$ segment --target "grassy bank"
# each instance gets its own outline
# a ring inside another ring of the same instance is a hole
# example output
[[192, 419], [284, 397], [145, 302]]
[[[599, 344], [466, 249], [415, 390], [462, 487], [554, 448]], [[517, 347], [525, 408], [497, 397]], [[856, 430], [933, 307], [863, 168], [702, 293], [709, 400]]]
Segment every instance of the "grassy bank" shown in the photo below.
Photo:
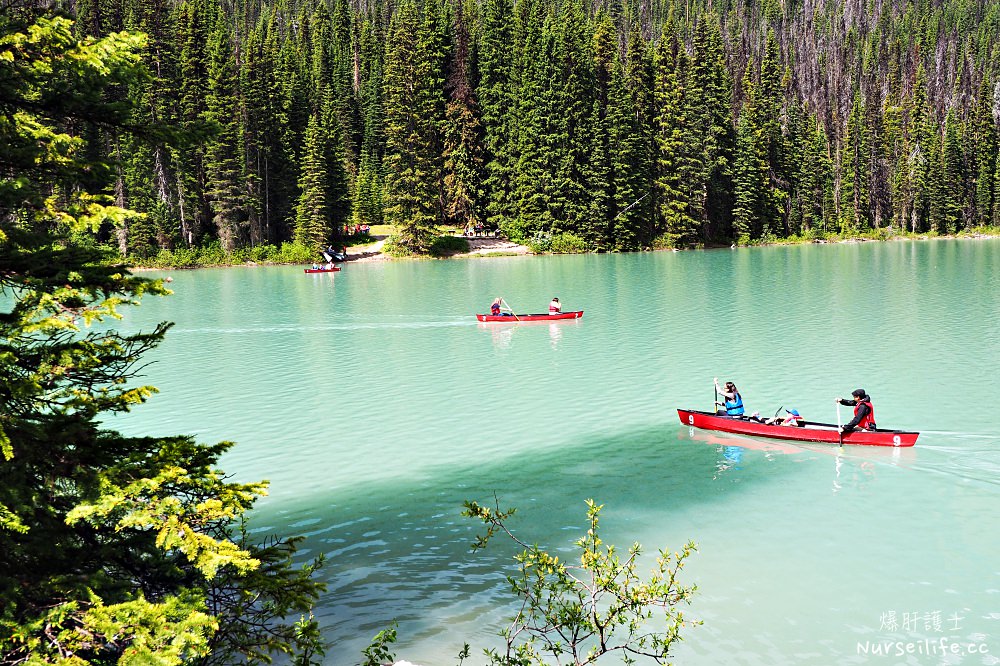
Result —
[[280, 245], [261, 245], [250, 248], [242, 248], [228, 253], [222, 248], [220, 243], [216, 242], [206, 246], [190, 248], [179, 248], [172, 250], [161, 250], [155, 255], [148, 257], [118, 257], [116, 261], [123, 261], [129, 265], [138, 268], [165, 268], [176, 269], [255, 264], [302, 264], [315, 262], [322, 259], [316, 250], [294, 243], [284, 243]]

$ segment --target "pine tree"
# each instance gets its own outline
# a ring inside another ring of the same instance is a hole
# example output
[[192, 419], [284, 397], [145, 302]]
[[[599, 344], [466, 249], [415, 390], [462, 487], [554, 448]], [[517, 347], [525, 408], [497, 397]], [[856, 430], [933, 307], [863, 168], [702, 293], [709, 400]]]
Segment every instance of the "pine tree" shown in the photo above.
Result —
[[731, 225], [732, 193], [732, 170], [735, 136], [732, 120], [732, 85], [726, 65], [719, 19], [712, 11], [699, 15], [695, 33], [693, 63], [691, 70], [692, 85], [699, 93], [691, 96], [692, 138], [696, 138], [699, 164], [696, 183], [697, 199], [692, 206], [692, 215], [698, 222], [702, 238], [706, 240], [720, 236]]
[[353, 199], [354, 223], [372, 225], [383, 224], [383, 181], [382, 158], [385, 140], [383, 103], [382, 99], [384, 82], [383, 71], [383, 48], [379, 28], [373, 20], [364, 22], [361, 29], [360, 50], [360, 111], [362, 118], [362, 129], [361, 152]]
[[616, 218], [614, 202], [614, 187], [610, 125], [612, 121], [610, 103], [618, 99], [612, 91], [612, 79], [617, 63], [617, 42], [614, 25], [609, 14], [602, 12], [597, 18], [594, 28], [594, 101], [591, 113], [589, 135], [591, 139], [586, 174], [586, 187], [591, 196], [590, 210], [578, 228], [578, 233], [589, 248], [599, 251], [612, 249], [616, 241], [610, 228], [610, 222]]
[[939, 192], [941, 207], [937, 223], [939, 233], [954, 233], [966, 225], [963, 216], [963, 198], [968, 180], [966, 170], [961, 138], [962, 132], [962, 123], [950, 109], [945, 119], [944, 135], [941, 150], [941, 178]]
[[927, 82], [924, 66], [920, 64], [917, 69], [910, 102], [910, 131], [913, 143], [908, 164], [909, 178], [912, 188], [912, 204], [909, 228], [914, 233], [927, 231], [931, 228], [932, 179], [934, 172], [934, 159], [933, 148], [938, 142], [931, 108], [926, 100]]
[[321, 114], [317, 111], [310, 119], [305, 135], [305, 141], [299, 185], [300, 193], [296, 210], [295, 226], [293, 240], [297, 243], [319, 250], [325, 247], [331, 234], [332, 219], [331, 206], [328, 200], [327, 183], [328, 179], [327, 164], [328, 147], [326, 134], [321, 118]]
[[244, 102], [245, 120], [242, 135], [246, 198], [248, 217], [249, 242], [253, 247], [276, 237], [270, 225], [269, 191], [269, 154], [268, 135], [277, 122], [271, 103], [269, 91], [274, 74], [267, 59], [260, 27], [256, 27], [248, 33], [243, 50], [243, 67], [239, 69], [240, 88]]
[[[323, 586], [310, 578], [315, 565], [292, 566], [297, 539], [279, 539], [263, 545], [247, 541], [242, 519], [267, 484], [228, 482], [216, 462], [232, 444], [201, 445], [184, 436], [127, 437], [108, 428], [110, 415], [137, 407], [155, 389], [132, 385], [144, 353], [156, 346], [170, 326], [164, 323], [142, 333], [123, 333], [112, 326], [119, 307], [136, 304], [143, 295], [165, 295], [163, 283], [133, 276], [87, 242], [76, 242], [86, 229], [135, 215], [112, 204], [106, 193], [117, 177], [107, 158], [93, 162], [87, 140], [97, 126], [122, 138], [139, 131], [159, 145], [173, 134], [156, 125], [135, 126], [129, 101], [105, 101], [116, 87], [133, 85], [147, 76], [138, 64], [142, 38], [119, 32], [102, 39], [73, 39], [69, 20], [42, 17], [21, 33], [0, 25], [0, 73], [7, 112], [0, 117], [0, 291], [9, 296], [0, 306], [0, 549], [5, 572], [0, 588], [0, 661], [7, 663], [156, 663], [266, 661], [280, 653], [307, 662], [322, 654], [316, 621], [307, 617]], [[291, 625], [284, 616], [302, 616]]]
[[[514, 66], [514, 34], [511, 18], [514, 14], [514, 3], [510, 0], [485, 0], [482, 12], [482, 25], [479, 38], [479, 61], [480, 81], [477, 89], [483, 126], [485, 178], [483, 185], [483, 197], [486, 204], [487, 224], [492, 227], [499, 227], [513, 237], [511, 225], [516, 215], [512, 198], [512, 186], [515, 171], [517, 130], [514, 113], [515, 101], [514, 89], [517, 84]], [[533, 3], [527, 0], [518, 4], [519, 8]]]
[[629, 144], [623, 153], [615, 153], [615, 169], [616, 187], [621, 183], [621, 188], [616, 190], [616, 205], [619, 217], [615, 226], [631, 228], [639, 247], [651, 247], [655, 239], [656, 208], [652, 190], [656, 177], [656, 156], [654, 80], [653, 52], [643, 36], [639, 22], [634, 22], [630, 31], [623, 64], [622, 77], [623, 91], [630, 99], [631, 110], [628, 115], [632, 135]]
[[759, 87], [752, 81], [751, 66], [749, 62], [743, 84], [746, 102], [740, 114], [737, 127], [736, 160], [734, 170], [734, 195], [733, 230], [737, 242], [744, 244], [755, 238], [760, 238], [767, 226], [769, 220], [773, 220], [773, 199], [771, 195], [766, 128], [759, 124]]
[[759, 79], [752, 112], [755, 124], [759, 125], [768, 184], [762, 201], [761, 216], [762, 234], [771, 234], [785, 227], [785, 214], [791, 183], [791, 173], [782, 121], [785, 116], [783, 79], [779, 46], [773, 31], [769, 31], [766, 39], [765, 52], [760, 65]]
[[[517, 163], [511, 195], [516, 207], [516, 219], [507, 223], [505, 230], [512, 240], [522, 241], [551, 232], [553, 225], [550, 203], [555, 187], [554, 180], [558, 167], [553, 147], [559, 143], [562, 120], [555, 116], [556, 93], [551, 87], [557, 84], [562, 73], [558, 58], [556, 38], [553, 32], [553, 17], [547, 16], [542, 20], [540, 16], [526, 24], [523, 51], [520, 55], [521, 80], [517, 96]], [[536, 12], [542, 12], [539, 0], [525, 0], [524, 5]]]
[[871, 228], [871, 215], [869, 177], [871, 166], [869, 150], [869, 128], [867, 122], [867, 117], [858, 94], [854, 100], [848, 122], [842, 155], [841, 208], [842, 212], [841, 227], [844, 232], [849, 233]]
[[993, 212], [997, 202], [997, 194], [994, 176], [997, 170], [999, 138], [997, 128], [997, 122], [993, 115], [993, 89], [988, 76], [983, 76], [975, 109], [974, 126], [975, 165], [976, 169], [974, 217], [974, 225], [990, 225], [993, 220]]
[[385, 213], [386, 221], [399, 227], [395, 244], [404, 252], [419, 253], [428, 250], [440, 212], [439, 203], [441, 174], [438, 130], [443, 113], [442, 74], [442, 36], [434, 3], [427, 3], [422, 22], [411, 2], [401, 4], [393, 19], [392, 40], [385, 67], [386, 156]]
[[237, 92], [237, 66], [230, 32], [226, 19], [219, 17], [209, 39], [208, 50], [209, 57], [208, 84], [205, 118], [219, 130], [209, 143], [206, 152], [206, 188], [213, 214], [213, 221], [223, 248], [228, 254], [248, 241], [248, 215], [243, 187], [243, 164], [239, 121], [241, 117]]
[[551, 91], [548, 122], [550, 128], [548, 149], [550, 162], [555, 168], [552, 192], [549, 202], [553, 232], [577, 235], [590, 212], [590, 194], [586, 189], [592, 138], [589, 133], [593, 104], [593, 64], [592, 35], [586, 23], [585, 11], [580, 0], [563, 0], [558, 20], [553, 22], [555, 42], [553, 63], [557, 69], [550, 71], [549, 87]]
[[803, 149], [803, 156], [798, 182], [800, 216], [798, 228], [792, 229], [793, 233], [807, 234], [815, 232], [823, 232], [835, 223], [833, 201], [833, 173], [832, 162], [828, 153], [828, 140], [821, 124], [816, 117], [805, 117], [804, 123], [812, 122], [811, 131], [807, 134]]
[[478, 117], [478, 106], [469, 81], [470, 53], [470, 37], [461, 1], [455, 3], [455, 46], [448, 86], [450, 99], [447, 105], [443, 136], [444, 185], [444, 213], [447, 220], [459, 226], [476, 225], [483, 221], [482, 205], [483, 153], [480, 121]]
[[655, 63], [655, 83], [657, 166], [656, 188], [658, 224], [657, 232], [661, 234], [669, 245], [678, 246], [692, 240], [696, 233], [696, 227], [692, 218], [683, 180], [687, 157], [685, 141], [686, 122], [683, 93], [684, 61], [683, 45], [679, 39], [670, 16], [665, 24], [657, 51]]
[[[119, 239], [130, 253], [152, 256], [161, 246], [171, 247], [179, 240], [177, 192], [175, 186], [175, 167], [172, 154], [165, 143], [153, 143], [120, 136], [116, 141], [120, 168], [120, 181], [116, 187], [121, 204], [148, 213], [145, 217], [119, 228]], [[176, 97], [170, 81], [176, 76], [174, 69], [176, 56], [173, 50], [174, 16], [171, 5], [161, 0], [135, 0], [125, 6], [124, 28], [145, 33], [148, 39], [141, 55], [151, 76], [130, 86], [127, 92], [133, 107], [134, 122], [140, 127], [175, 122]]]
[[[208, 38], [207, 18], [204, 3], [185, 0], [178, 6], [177, 39], [180, 51], [178, 71], [180, 96], [178, 113], [180, 128], [189, 133], [193, 132], [200, 124], [206, 111], [205, 104], [208, 86], [208, 56], [206, 49]], [[174, 149], [175, 161], [178, 165], [177, 185], [178, 193], [178, 210], [181, 240], [188, 246], [194, 246], [200, 242], [209, 224], [212, 214], [206, 191], [205, 150], [203, 142], [195, 142]]]

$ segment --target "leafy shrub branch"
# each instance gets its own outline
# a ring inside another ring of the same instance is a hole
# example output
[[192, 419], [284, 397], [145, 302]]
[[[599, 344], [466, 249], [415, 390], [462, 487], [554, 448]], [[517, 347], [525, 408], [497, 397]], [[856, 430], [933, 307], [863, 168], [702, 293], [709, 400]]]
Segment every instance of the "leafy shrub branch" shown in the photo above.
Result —
[[[697, 548], [690, 540], [678, 553], [660, 550], [651, 577], [645, 581], [636, 573], [642, 547], [636, 542], [621, 556], [614, 545], [605, 545], [599, 534], [599, 515], [603, 506], [588, 498], [586, 502], [589, 526], [585, 535], [574, 543], [579, 550], [579, 564], [565, 562], [536, 545], [529, 545], [512, 532], [508, 524], [516, 509], [501, 509], [497, 500], [493, 508], [483, 506], [474, 501], [465, 501], [463, 515], [481, 520], [487, 529], [485, 535], [478, 536], [472, 547], [474, 551], [485, 548], [495, 535], [503, 534], [524, 550], [515, 556], [519, 571], [506, 578], [521, 604], [510, 625], [500, 633], [507, 643], [504, 650], [488, 649], [484, 652], [494, 666], [523, 666], [548, 663], [581, 665], [590, 664], [607, 655], [615, 655], [622, 663], [631, 664], [640, 659], [666, 664], [672, 646], [681, 639], [681, 631], [685, 626], [700, 623], [686, 619], [680, 606], [689, 604], [697, 586], [680, 584], [679, 576], [686, 560]], [[663, 629], [653, 630], [648, 627], [654, 623]]]

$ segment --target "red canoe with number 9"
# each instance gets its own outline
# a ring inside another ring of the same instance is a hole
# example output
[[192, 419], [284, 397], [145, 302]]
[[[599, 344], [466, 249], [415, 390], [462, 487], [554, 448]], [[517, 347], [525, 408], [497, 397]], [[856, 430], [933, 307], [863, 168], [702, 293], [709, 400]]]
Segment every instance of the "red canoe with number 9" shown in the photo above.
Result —
[[[804, 426], [793, 426], [771, 425], [744, 418], [721, 415], [701, 411], [678, 409], [678, 415], [682, 424], [702, 429], [778, 439], [839, 444], [841, 440], [838, 425], [806, 421]], [[867, 431], [854, 431], [843, 435], [842, 444], [895, 447], [913, 447], [919, 434], [915, 432], [891, 430], [878, 430], [873, 432]]]

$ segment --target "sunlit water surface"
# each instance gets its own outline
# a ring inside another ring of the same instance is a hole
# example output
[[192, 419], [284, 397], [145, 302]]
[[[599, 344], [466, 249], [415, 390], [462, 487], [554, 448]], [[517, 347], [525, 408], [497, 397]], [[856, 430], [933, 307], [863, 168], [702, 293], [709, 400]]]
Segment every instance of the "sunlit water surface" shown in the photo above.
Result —
[[[676, 550], [689, 538], [699, 544], [682, 577], [699, 588], [687, 615], [704, 623], [686, 630], [673, 655], [681, 664], [1000, 664], [1000, 380], [1000, 240], [941, 240], [624, 255], [529, 257], [350, 264], [334, 275], [304, 275], [300, 266], [171, 272], [173, 297], [148, 300], [126, 316], [125, 328], [146, 328], [159, 319], [177, 322], [143, 377], [162, 393], [113, 425], [133, 434], [193, 433], [203, 442], [237, 441], [221, 465], [239, 480], [270, 479], [272, 490], [253, 515], [257, 534], [306, 534], [303, 559], [325, 552], [328, 588], [317, 613], [331, 646], [327, 664], [355, 664], [374, 633], [398, 620], [397, 655], [421, 664], [454, 664], [464, 642], [472, 644], [474, 664], [516, 607], [503, 577], [512, 570], [510, 544], [498, 541], [484, 552], [469, 553], [478, 526], [459, 515], [465, 498], [518, 507], [513, 526], [525, 541], [540, 543], [568, 558], [585, 528], [585, 499], [601, 502], [605, 542]], [[862, 385], [873, 396], [879, 425], [922, 432], [913, 450], [778, 444], [688, 430], [677, 421], [676, 407], [711, 409], [713, 377], [736, 380], [750, 409], [769, 415], [781, 407], [796, 407], [809, 419], [836, 421], [834, 398]], [[542, 312], [552, 296], [586, 315], [577, 322], [485, 325], [473, 319], [499, 294], [519, 312]]]

